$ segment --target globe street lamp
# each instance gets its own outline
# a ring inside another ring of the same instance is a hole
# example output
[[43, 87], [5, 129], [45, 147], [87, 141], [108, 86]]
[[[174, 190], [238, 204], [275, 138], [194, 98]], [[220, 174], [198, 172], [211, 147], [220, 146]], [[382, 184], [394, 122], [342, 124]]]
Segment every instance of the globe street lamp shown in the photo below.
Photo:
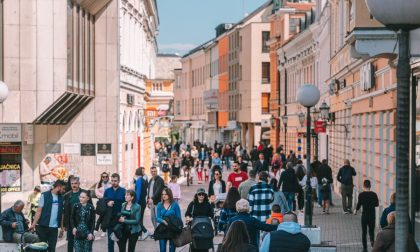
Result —
[[306, 132], [307, 137], [306, 138], [306, 155], [307, 161], [306, 159], [307, 175], [306, 193], [305, 210], [305, 214], [304, 225], [307, 227], [312, 227], [312, 190], [309, 177], [311, 173], [310, 160], [310, 155], [311, 151], [310, 148], [311, 140], [310, 142], [311, 121], [311, 117], [310, 113], [311, 107], [315, 106], [318, 102], [320, 98], [320, 91], [315, 85], [306, 84], [298, 89], [297, 94], [297, 101], [303, 106], [307, 108], [307, 112], [306, 115], [307, 119]]
[[407, 239], [403, 239], [408, 236], [409, 224], [408, 216], [409, 210], [409, 172], [410, 136], [409, 132], [410, 124], [410, 65], [409, 36], [410, 30], [420, 27], [420, 1], [416, 0], [406, 0], [402, 1], [388, 0], [366, 0], [367, 7], [371, 13], [376, 19], [387, 27], [398, 32], [398, 41], [399, 49], [397, 69], [397, 135], [396, 146], [397, 144], [396, 158], [396, 224], [395, 237], [398, 237], [395, 242], [395, 251], [399, 252], [407, 251]]

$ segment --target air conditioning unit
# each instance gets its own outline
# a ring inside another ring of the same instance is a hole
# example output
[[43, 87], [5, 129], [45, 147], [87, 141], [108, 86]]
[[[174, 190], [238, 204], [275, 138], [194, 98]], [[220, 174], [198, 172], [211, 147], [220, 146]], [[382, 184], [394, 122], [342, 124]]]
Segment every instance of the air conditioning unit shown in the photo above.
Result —
[[128, 94], [127, 95], [127, 104], [132, 105], [134, 105], [134, 95]]

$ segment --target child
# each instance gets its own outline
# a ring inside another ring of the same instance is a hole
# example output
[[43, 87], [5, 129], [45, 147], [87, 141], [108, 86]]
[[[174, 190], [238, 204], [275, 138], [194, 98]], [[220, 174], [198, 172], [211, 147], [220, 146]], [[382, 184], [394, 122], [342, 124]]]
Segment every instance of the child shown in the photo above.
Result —
[[375, 214], [375, 208], [379, 206], [379, 201], [376, 193], [371, 191], [370, 192], [371, 184], [369, 180], [365, 180], [363, 183], [363, 192], [359, 194], [357, 206], [353, 213], [357, 215], [357, 212], [362, 206], [363, 208], [361, 220], [362, 226], [362, 235], [363, 251], [367, 251], [367, 241], [366, 237], [367, 233], [367, 229], [369, 226], [369, 234], [372, 247], [373, 247], [374, 239], [375, 219], [376, 221]]
[[271, 208], [271, 216], [266, 220], [266, 224], [272, 224], [277, 225], [281, 223], [282, 223], [283, 217], [282, 212], [281, 214], [281, 209], [280, 205], [276, 204], [273, 204]]
[[209, 169], [207, 168], [209, 168], [207, 164], [206, 166], [205, 164], [204, 169], [205, 182], [208, 182], [209, 180]]
[[324, 177], [321, 181], [321, 192], [322, 198], [323, 214], [329, 214], [329, 196], [331, 192], [330, 185], [328, 179]]
[[203, 167], [201, 166], [201, 162], [203, 161], [199, 160], [196, 162], [196, 166], [195, 167], [197, 172], [198, 182], [200, 184], [202, 184], [203, 176]]
[[177, 182], [177, 178], [179, 178], [175, 175], [172, 175], [171, 180], [168, 185], [168, 188], [170, 188], [173, 194], [173, 197], [174, 201], [178, 203], [180, 198], [181, 198], [181, 191], [180, 186]]

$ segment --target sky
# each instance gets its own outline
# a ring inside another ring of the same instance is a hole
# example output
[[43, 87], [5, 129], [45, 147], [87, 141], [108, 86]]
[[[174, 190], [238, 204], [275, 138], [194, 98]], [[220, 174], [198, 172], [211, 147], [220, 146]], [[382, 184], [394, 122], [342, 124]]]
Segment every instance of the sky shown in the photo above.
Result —
[[215, 37], [215, 27], [222, 23], [236, 23], [244, 17], [244, 13], [250, 13], [268, 0], [157, 0], [159, 19], [160, 20], [158, 40], [159, 53], [178, 53], [182, 55], [199, 45]]

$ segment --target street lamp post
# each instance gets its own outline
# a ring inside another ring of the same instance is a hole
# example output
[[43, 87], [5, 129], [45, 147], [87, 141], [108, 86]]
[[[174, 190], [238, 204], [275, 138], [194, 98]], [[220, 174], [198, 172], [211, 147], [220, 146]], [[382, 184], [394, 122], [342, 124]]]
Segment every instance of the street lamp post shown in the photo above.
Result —
[[[0, 104], [2, 104], [7, 98], [9, 93], [8, 86], [2, 81], [0, 81]], [[2, 211], [2, 194], [0, 190], [0, 211], [1, 213]], [[1, 189], [1, 183], [0, 185], [0, 189]], [[3, 171], [1, 170], [0, 170], [1, 173]]]
[[[318, 161], [319, 160], [318, 157], [318, 133], [315, 132], [315, 125], [314, 128], [314, 136], [313, 134], [314, 140], [314, 157], [316, 157]], [[314, 106], [312, 113], [314, 122], [317, 122], [319, 119], [320, 114], [320, 110], [315, 107]]]
[[287, 155], [287, 127], [288, 117], [285, 113], [282, 117], [282, 119], [284, 126], [284, 145], [285, 155]]
[[410, 63], [409, 36], [410, 30], [420, 27], [420, 1], [416, 0], [394, 1], [396, 0], [365, 0], [371, 14], [380, 22], [389, 28], [398, 32], [398, 41], [399, 49], [397, 69], [397, 131], [396, 172], [396, 224], [395, 237], [398, 237], [395, 242], [395, 251], [400, 252], [407, 251], [407, 239], [403, 239], [408, 236], [409, 224], [408, 216], [409, 210], [409, 149], [410, 137], [409, 133], [410, 125]]
[[297, 92], [297, 101], [303, 106], [307, 108], [307, 112], [306, 115], [307, 119], [306, 132], [307, 135], [306, 140], [306, 162], [307, 172], [306, 191], [305, 210], [305, 214], [304, 225], [307, 227], [312, 227], [312, 190], [309, 177], [311, 173], [310, 158], [310, 152], [311, 154], [310, 146], [311, 142], [310, 138], [311, 126], [311, 117], [310, 113], [311, 107], [315, 106], [318, 102], [320, 98], [320, 92], [318, 88], [314, 85], [306, 84], [299, 88]]

